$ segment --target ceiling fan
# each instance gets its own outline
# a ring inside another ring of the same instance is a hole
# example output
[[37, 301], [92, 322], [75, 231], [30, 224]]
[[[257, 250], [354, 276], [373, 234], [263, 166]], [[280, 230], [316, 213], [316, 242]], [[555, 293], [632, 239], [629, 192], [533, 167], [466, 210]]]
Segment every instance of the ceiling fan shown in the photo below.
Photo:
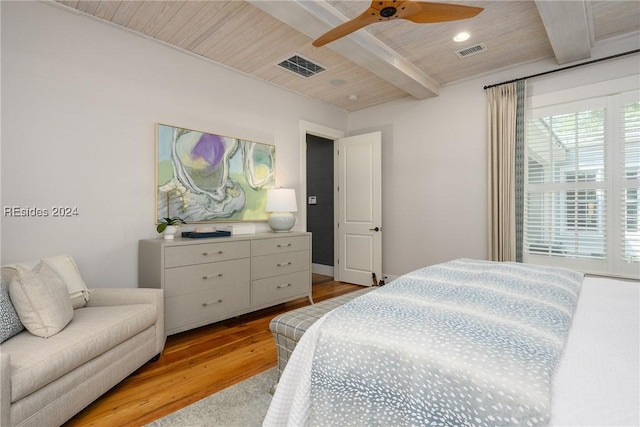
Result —
[[332, 29], [312, 42], [313, 46], [319, 47], [336, 40], [370, 24], [397, 19], [405, 19], [417, 23], [432, 23], [459, 20], [473, 17], [481, 12], [483, 8], [444, 3], [423, 2], [408, 0], [373, 0], [368, 9], [358, 16]]

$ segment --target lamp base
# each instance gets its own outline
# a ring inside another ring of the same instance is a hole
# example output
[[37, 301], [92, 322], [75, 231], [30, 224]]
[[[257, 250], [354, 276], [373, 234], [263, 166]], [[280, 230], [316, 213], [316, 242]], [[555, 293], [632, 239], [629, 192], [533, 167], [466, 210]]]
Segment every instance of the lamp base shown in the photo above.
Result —
[[290, 212], [272, 212], [268, 219], [268, 225], [274, 232], [278, 232], [282, 233], [289, 232], [295, 223], [295, 219], [294, 215]]

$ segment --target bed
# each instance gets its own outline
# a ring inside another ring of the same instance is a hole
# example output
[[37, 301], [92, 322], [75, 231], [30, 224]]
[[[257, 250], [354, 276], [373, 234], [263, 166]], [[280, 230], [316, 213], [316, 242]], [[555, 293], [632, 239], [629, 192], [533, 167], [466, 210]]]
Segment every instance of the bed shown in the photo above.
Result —
[[568, 270], [517, 264], [462, 259], [418, 270], [352, 301], [325, 315], [308, 329], [296, 347], [283, 374], [264, 422], [264, 426], [341, 425], [469, 425], [640, 426], [640, 337], [640, 286], [638, 282], [583, 276]]

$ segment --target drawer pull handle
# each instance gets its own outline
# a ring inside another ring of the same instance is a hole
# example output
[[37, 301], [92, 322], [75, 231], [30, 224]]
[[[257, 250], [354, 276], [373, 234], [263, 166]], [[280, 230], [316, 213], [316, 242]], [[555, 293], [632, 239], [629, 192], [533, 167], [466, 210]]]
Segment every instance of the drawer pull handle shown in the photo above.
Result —
[[210, 305], [222, 303], [224, 301], [221, 299], [216, 300], [218, 301], [208, 302], [202, 303], [202, 306], [205, 307], [209, 306]]
[[223, 274], [221, 273], [216, 274], [218, 275], [212, 276], [206, 276], [206, 275], [201, 278], [204, 280], [206, 280], [210, 278], [218, 278], [223, 277]]
[[[203, 256], [207, 256], [211, 254], [212, 253], [207, 252], [203, 252], [202, 254]], [[224, 251], [220, 250], [216, 253], [219, 254], [223, 254], [223, 252]]]
[[285, 285], [277, 285], [277, 289], [281, 289], [284, 288], [289, 287], [292, 285], [289, 283]]
[[278, 263], [277, 266], [278, 267], [288, 266], [292, 264], [291, 262], [287, 262], [285, 263]]
[[292, 245], [293, 244], [289, 243], [285, 245], [281, 244], [278, 244], [277, 246], [278, 248], [287, 247], [291, 247]]

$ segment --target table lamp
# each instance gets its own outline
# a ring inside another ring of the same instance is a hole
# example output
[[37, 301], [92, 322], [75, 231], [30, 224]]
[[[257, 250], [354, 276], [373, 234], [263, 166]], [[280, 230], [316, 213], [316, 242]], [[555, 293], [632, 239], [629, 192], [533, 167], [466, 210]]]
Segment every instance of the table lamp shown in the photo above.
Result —
[[267, 190], [266, 206], [265, 211], [270, 213], [268, 220], [268, 224], [274, 232], [289, 232], [295, 223], [295, 218], [292, 212], [297, 212], [297, 203], [294, 189], [289, 189], [279, 188], [277, 189], [271, 189]]

